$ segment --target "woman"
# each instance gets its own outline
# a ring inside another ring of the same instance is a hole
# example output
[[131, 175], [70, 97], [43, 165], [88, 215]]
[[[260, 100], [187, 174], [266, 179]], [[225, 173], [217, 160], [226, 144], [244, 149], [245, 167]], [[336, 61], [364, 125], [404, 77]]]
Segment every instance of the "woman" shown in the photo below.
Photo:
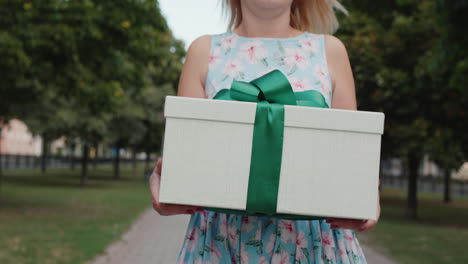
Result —
[[[347, 53], [343, 43], [333, 36], [320, 34], [333, 32], [338, 27], [333, 8], [345, 9], [335, 0], [224, 0], [224, 7], [231, 11], [230, 31], [217, 35], [200, 37], [192, 43], [188, 51], [180, 79], [178, 96], [205, 98], [211, 99], [219, 90], [230, 87], [233, 80], [250, 81], [274, 69], [278, 69], [287, 76], [294, 91], [315, 90], [320, 91], [331, 108], [356, 110], [355, 86]], [[184, 243], [178, 259], [178, 263], [367, 263], [354, 232], [367, 230], [375, 226], [376, 221], [367, 221], [339, 219], [304, 221], [295, 221], [264, 217], [243, 216], [206, 211], [198, 207], [161, 204], [157, 201], [162, 160], [158, 160], [157, 168], [152, 176], [153, 207], [162, 215], [185, 214], [192, 214]]]

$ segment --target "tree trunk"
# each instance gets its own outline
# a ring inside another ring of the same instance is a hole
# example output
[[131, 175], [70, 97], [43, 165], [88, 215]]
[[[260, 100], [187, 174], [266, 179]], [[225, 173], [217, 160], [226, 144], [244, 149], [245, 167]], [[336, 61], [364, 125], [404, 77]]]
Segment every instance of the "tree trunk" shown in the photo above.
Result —
[[1, 192], [1, 191], [3, 183], [3, 155], [1, 151], [1, 137], [0, 139], [0, 194]]
[[418, 155], [410, 154], [409, 156], [408, 163], [409, 167], [408, 174], [408, 179], [407, 208], [406, 213], [407, 217], [414, 220], [418, 219], [417, 210], [418, 205], [417, 202], [417, 188], [418, 170], [419, 160], [417, 156]]
[[69, 159], [70, 163], [70, 169], [73, 170], [75, 169], [75, 148], [76, 148], [75, 144], [72, 144], [70, 147]]
[[87, 183], [87, 175], [89, 151], [89, 147], [86, 143], [83, 145], [82, 162], [82, 167], [81, 174], [80, 185], [81, 187], [85, 187]]
[[145, 173], [149, 171], [150, 169], [150, 151], [147, 150], [145, 153], [146, 153], [145, 164], [145, 170], [144, 168]]
[[451, 179], [450, 170], [445, 168], [443, 169], [444, 177], [444, 203], [449, 203], [452, 201], [451, 196]]
[[432, 187], [432, 192], [436, 193], [434, 192], [436, 192], [436, 188], [437, 180], [435, 175], [432, 175], [431, 179]]
[[98, 152], [98, 144], [96, 144], [94, 145], [95, 153], [93, 160], [93, 167], [95, 171], [97, 169], [98, 157], [99, 159]]
[[48, 149], [48, 139], [46, 133], [43, 133], [42, 136], [42, 143], [41, 168], [41, 172], [43, 176], [46, 172], [47, 167]]
[[135, 150], [132, 153], [132, 171], [133, 175], [136, 175], [137, 165], [136, 154], [137, 154]]
[[0, 194], [2, 189], [3, 183], [3, 158], [2, 145], [3, 127], [3, 117], [0, 117]]
[[116, 153], [114, 161], [114, 179], [116, 180], [120, 179], [120, 147], [121, 149], [119, 142], [116, 146]]

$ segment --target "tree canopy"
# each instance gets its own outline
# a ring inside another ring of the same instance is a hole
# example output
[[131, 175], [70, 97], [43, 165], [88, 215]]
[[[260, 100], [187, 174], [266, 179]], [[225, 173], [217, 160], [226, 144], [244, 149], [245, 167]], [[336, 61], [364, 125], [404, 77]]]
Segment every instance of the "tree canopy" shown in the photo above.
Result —
[[467, 135], [466, 131], [467, 117], [466, 113], [467, 95], [467, 54], [466, 50], [467, 38], [462, 29], [467, 25], [468, 1], [420, 0], [376, 1], [364, 0], [342, 1], [350, 9], [350, 15], [341, 19], [341, 27], [338, 34], [348, 48], [356, 82], [359, 110], [379, 111], [384, 112], [386, 116], [384, 135], [382, 139], [382, 157], [397, 156], [408, 162], [410, 179], [409, 198], [414, 215], [416, 206], [416, 187], [417, 165], [426, 153], [444, 169], [458, 168], [467, 158]]
[[[118, 142], [122, 146], [137, 145], [146, 134], [146, 140], [161, 141], [160, 137], [148, 137], [152, 133], [161, 134], [156, 131], [146, 131], [148, 122], [160, 124], [163, 120], [156, 114], [161, 112], [162, 101], [166, 93], [174, 93], [185, 54], [181, 41], [174, 38], [155, 0], [33, 0], [29, 1], [7, 0], [0, 3], [0, 70], [2, 74], [0, 81], [0, 114], [4, 119], [17, 118], [24, 120], [33, 132], [43, 135], [44, 139], [49, 140], [64, 135], [70, 138], [79, 138], [82, 143], [88, 145], [99, 143], [113, 145]], [[145, 142], [151, 146], [160, 143]], [[152, 153], [160, 150], [151, 148]]]

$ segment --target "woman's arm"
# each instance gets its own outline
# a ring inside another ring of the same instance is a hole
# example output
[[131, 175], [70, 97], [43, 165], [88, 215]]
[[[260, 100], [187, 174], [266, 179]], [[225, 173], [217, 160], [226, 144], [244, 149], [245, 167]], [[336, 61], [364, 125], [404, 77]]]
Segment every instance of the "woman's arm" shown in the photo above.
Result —
[[357, 110], [354, 80], [347, 52], [345, 46], [340, 40], [333, 36], [326, 36], [326, 50], [327, 62], [332, 81], [333, 92], [331, 108], [353, 110]]
[[178, 91], [178, 96], [201, 98], [205, 98], [205, 92], [204, 88], [205, 84], [205, 80], [208, 69], [208, 62], [210, 49], [210, 45], [211, 37], [207, 35], [198, 38], [191, 44], [189, 48], [186, 56], [185, 61], [180, 78], [179, 82]]
[[[205, 98], [204, 86], [206, 73], [208, 68], [208, 63], [210, 44], [210, 36], [202, 36], [194, 41], [189, 48], [186, 57], [179, 81], [178, 92], [178, 96]], [[192, 214], [196, 211], [203, 210], [199, 207], [181, 205], [165, 204], [159, 203], [160, 176], [162, 167], [162, 160], [160, 157], [157, 162], [156, 168], [150, 178], [150, 188], [153, 207], [159, 214], [164, 215], [187, 214]]]
[[[333, 91], [332, 104], [332, 108], [338, 109], [357, 110], [354, 80], [347, 52], [345, 46], [340, 40], [333, 36], [328, 35], [325, 39], [327, 62], [332, 82]], [[339, 228], [354, 229], [359, 231], [363, 231], [371, 229], [376, 225], [377, 221], [371, 220], [363, 220], [333, 219], [331, 218], [326, 221], [330, 223], [332, 228]], [[378, 213], [377, 220], [380, 215], [380, 202], [378, 197]]]

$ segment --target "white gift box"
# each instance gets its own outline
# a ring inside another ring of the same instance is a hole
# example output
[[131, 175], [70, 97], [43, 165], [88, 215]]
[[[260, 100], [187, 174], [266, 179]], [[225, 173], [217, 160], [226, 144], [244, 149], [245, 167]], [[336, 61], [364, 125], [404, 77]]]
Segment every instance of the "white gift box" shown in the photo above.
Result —
[[[277, 205], [277, 212], [285, 214], [360, 219], [376, 219], [377, 212], [381, 136], [383, 132], [384, 113], [293, 106], [285, 105], [285, 112], [283, 149]], [[159, 202], [241, 210], [245, 210], [248, 186], [253, 133], [256, 110], [256, 103], [190, 98], [167, 96], [165, 106], [166, 127], [164, 141], [162, 173]]]

